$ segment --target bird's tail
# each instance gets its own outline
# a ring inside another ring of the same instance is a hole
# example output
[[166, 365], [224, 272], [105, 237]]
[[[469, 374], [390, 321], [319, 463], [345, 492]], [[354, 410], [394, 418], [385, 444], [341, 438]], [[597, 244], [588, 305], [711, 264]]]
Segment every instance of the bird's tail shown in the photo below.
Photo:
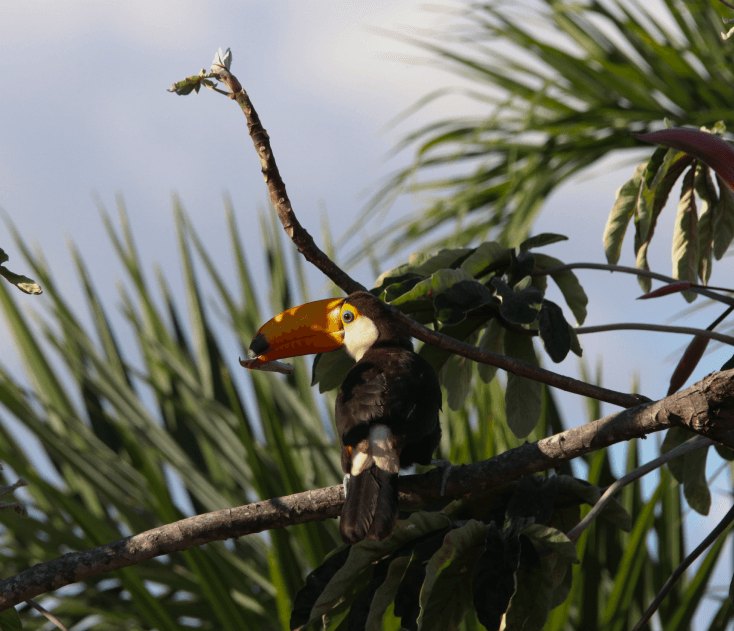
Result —
[[340, 529], [344, 542], [353, 544], [365, 539], [375, 541], [385, 539], [391, 535], [398, 516], [398, 483], [399, 455], [393, 446], [392, 433], [385, 425], [376, 425], [370, 429], [369, 436], [353, 448], [351, 476], [348, 484], [347, 495], [342, 511]]

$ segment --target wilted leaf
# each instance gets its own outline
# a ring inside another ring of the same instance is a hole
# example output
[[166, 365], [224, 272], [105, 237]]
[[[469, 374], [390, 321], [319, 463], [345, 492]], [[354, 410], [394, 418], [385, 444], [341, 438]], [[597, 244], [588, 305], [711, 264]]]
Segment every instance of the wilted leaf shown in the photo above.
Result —
[[647, 293], [637, 298], [639, 300], [655, 298], [664, 296], [690, 289], [693, 283], [689, 281], [680, 281], [678, 282], [670, 283], [661, 287], [656, 290]]
[[692, 374], [700, 361], [708, 345], [710, 338], [701, 336], [694, 336], [677, 365], [671, 378], [669, 388], [666, 396], [670, 396], [681, 388]]
[[[674, 227], [672, 253], [673, 269], [672, 276], [679, 280], [685, 280], [695, 283], [697, 279], [699, 258], [698, 251], [698, 217], [694, 192], [695, 167], [691, 167], [683, 178], [682, 190]], [[692, 292], [683, 292], [683, 297], [689, 302], [695, 299], [696, 294]]]
[[704, 164], [698, 164], [694, 186], [696, 193], [701, 200], [701, 209], [698, 222], [698, 251], [699, 255], [698, 268], [698, 274], [703, 284], [707, 284], [711, 276], [713, 257], [713, 228], [715, 209], [719, 199], [709, 168]]
[[29, 278], [12, 272], [3, 266], [0, 266], [0, 276], [2, 276], [9, 282], [14, 285], [20, 290], [25, 293], [35, 295], [43, 293], [43, 291], [39, 285]]
[[643, 163], [637, 167], [632, 178], [617, 190], [615, 201], [607, 221], [603, 237], [603, 243], [607, 261], [611, 264], [617, 264], [620, 257], [622, 244], [629, 222], [633, 216], [642, 184], [642, 177], [647, 165]]
[[[636, 229], [635, 238], [636, 266], [640, 269], [649, 270], [647, 259], [647, 251], [655, 230], [658, 217], [665, 205], [671, 190], [680, 175], [695, 159], [681, 152], [670, 149], [666, 154], [662, 163], [650, 181], [650, 170], [644, 177], [635, 216], [635, 225]], [[638, 282], [645, 292], [649, 292], [651, 283], [649, 278], [642, 276], [638, 276]]]

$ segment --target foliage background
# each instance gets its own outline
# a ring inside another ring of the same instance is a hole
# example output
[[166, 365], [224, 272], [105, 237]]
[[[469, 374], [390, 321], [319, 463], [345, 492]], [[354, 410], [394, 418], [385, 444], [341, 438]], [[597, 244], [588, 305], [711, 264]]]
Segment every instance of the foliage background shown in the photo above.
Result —
[[[208, 93], [182, 100], [164, 92], [170, 82], [207, 63], [218, 46], [233, 46], [236, 71], [263, 117], [299, 217], [316, 234], [322, 204], [326, 207], [332, 232], [338, 236], [353, 223], [364, 203], [357, 194], [411, 158], [404, 154], [386, 165], [379, 160], [403, 133], [405, 126], [379, 136], [379, 131], [396, 113], [430, 90], [449, 82], [463, 86], [461, 79], [440, 74], [423, 53], [363, 29], [364, 24], [416, 34], [409, 26], [441, 27], [447, 18], [419, 11], [414, 3], [373, 3], [373, 12], [333, 11], [329, 3], [312, 3], [307, 11], [297, 3], [219, 3], [205, 10], [194, 4], [132, 4], [116, 9], [81, 2], [63, 11], [50, 2], [20, 7], [0, 27], [0, 74], [7, 79], [28, 74], [27, 68], [42, 69], [42, 79], [31, 89], [4, 92], [0, 104], [4, 119], [9, 121], [0, 155], [3, 177], [0, 203], [25, 237], [38, 241], [68, 305], [82, 305], [84, 300], [65, 241], [68, 234], [76, 241], [123, 346], [142, 367], [138, 344], [127, 319], [118, 313], [117, 281], [124, 276], [122, 264], [114, 262], [105, 231], [89, 192], [95, 189], [109, 208], [118, 189], [124, 191], [141, 261], [158, 260], [171, 284], [171, 293], [182, 306], [186, 292], [170, 210], [170, 190], [177, 190], [203, 243], [216, 257], [226, 287], [236, 287], [236, 275], [222, 246], [227, 231], [219, 193], [226, 187], [235, 201], [258, 297], [270, 296], [258, 222], [255, 210], [266, 195], [240, 113], [225, 100]], [[567, 233], [571, 239], [550, 252], [563, 260], [601, 260], [601, 234], [616, 188], [630, 176], [630, 167], [617, 168], [618, 156], [595, 167], [597, 179], [575, 179], [551, 196], [535, 230]], [[627, 390], [631, 371], [641, 370], [641, 391], [652, 397], [663, 396], [670, 370], [661, 361], [683, 341], [632, 333], [611, 333], [583, 339], [588, 360], [604, 355], [604, 386]], [[679, 308], [672, 301], [630, 305], [637, 286], [632, 279], [587, 272], [581, 277], [590, 295], [590, 324], [622, 320], [661, 321]], [[454, 97], [436, 103], [409, 121], [416, 127], [435, 116], [470, 111], [471, 103]], [[650, 259], [653, 269], [668, 270], [671, 223], [664, 218]], [[7, 335], [0, 338], [1, 362], [14, 377], [24, 379], [18, 351]], [[240, 347], [214, 316], [213, 326], [231, 365]], [[586, 419], [581, 401], [561, 396], [566, 419], [573, 425]], [[726, 357], [725, 351], [702, 362], [694, 379], [719, 366]], [[30, 456], [41, 475], [59, 483], [37, 449]], [[705, 524], [712, 524], [729, 506], [728, 498], [715, 496], [719, 501]], [[417, 199], [403, 198], [396, 207], [397, 216], [419, 206]], [[11, 264], [20, 260], [20, 253], [0, 231]], [[329, 290], [308, 269], [315, 297]], [[34, 443], [3, 415], [13, 434], [28, 445]], [[374, 276], [366, 264], [355, 275], [368, 284]], [[177, 492], [171, 500], [185, 512], [191, 508]], [[712, 283], [726, 282], [723, 265], [713, 274]], [[569, 359], [559, 369], [576, 375], [577, 365]], [[625, 244], [622, 262], [632, 263], [631, 244]], [[705, 526], [693, 516], [690, 531], [701, 532]], [[204, 284], [201, 293], [205, 301], [216, 289]], [[80, 308], [77, 316], [88, 325], [93, 320]], [[253, 392], [241, 382], [247, 406]], [[163, 310], [162, 296], [154, 290], [153, 300]], [[630, 297], [630, 301], [608, 300], [609, 295]], [[146, 390], [146, 403], [155, 398]], [[275, 291], [273, 309], [280, 299]]]

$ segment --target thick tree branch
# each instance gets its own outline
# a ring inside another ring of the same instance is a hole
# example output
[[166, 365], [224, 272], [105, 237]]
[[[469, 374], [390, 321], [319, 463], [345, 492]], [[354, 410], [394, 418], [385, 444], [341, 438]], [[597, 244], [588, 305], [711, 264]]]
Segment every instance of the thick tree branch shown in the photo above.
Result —
[[[269, 191], [270, 199], [287, 234], [291, 238], [301, 254], [348, 294], [358, 291], [366, 291], [365, 287], [353, 279], [333, 262], [315, 243], [310, 234], [302, 227], [293, 210], [283, 181], [278, 170], [268, 136], [247, 94], [235, 76], [223, 67], [211, 70], [213, 75], [231, 90], [230, 98], [236, 100], [247, 119], [248, 129], [261, 163], [263, 175]], [[396, 317], [413, 337], [427, 343], [478, 362], [492, 365], [520, 376], [529, 378], [563, 390], [627, 408], [633, 407], [649, 399], [637, 395], [618, 392], [590, 384], [543, 369], [514, 358], [478, 348], [426, 327], [393, 308]]]
[[[486, 494], [495, 488], [529, 474], [557, 467], [563, 462], [602, 448], [674, 426], [683, 426], [730, 447], [734, 445], [727, 433], [734, 428], [734, 370], [711, 374], [687, 389], [657, 402], [644, 404], [544, 439], [515, 448], [483, 462], [455, 467], [450, 472], [443, 496], [441, 492], [441, 471], [435, 470], [425, 474], [400, 477], [400, 503], [403, 508], [412, 508], [438, 501]], [[158, 556], [182, 551], [202, 544], [312, 521], [321, 521], [339, 516], [343, 499], [343, 487], [338, 485], [192, 517], [89, 550], [70, 553], [49, 562], [42, 563], [0, 582], [0, 611], [39, 595], [94, 576], [139, 563]]]

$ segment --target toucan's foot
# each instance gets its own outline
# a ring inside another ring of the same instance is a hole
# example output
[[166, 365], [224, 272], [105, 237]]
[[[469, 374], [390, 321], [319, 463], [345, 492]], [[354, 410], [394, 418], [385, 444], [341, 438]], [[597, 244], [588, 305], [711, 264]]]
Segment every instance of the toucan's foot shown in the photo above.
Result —
[[431, 465], [436, 466], [442, 470], [441, 493], [442, 497], [444, 494], [446, 485], [451, 471], [453, 466], [450, 462], [446, 460], [436, 459], [431, 459]]
[[345, 474], [343, 481], [345, 499], [345, 501], [347, 496], [348, 490], [348, 484], [351, 477], [351, 475], [349, 474]]

